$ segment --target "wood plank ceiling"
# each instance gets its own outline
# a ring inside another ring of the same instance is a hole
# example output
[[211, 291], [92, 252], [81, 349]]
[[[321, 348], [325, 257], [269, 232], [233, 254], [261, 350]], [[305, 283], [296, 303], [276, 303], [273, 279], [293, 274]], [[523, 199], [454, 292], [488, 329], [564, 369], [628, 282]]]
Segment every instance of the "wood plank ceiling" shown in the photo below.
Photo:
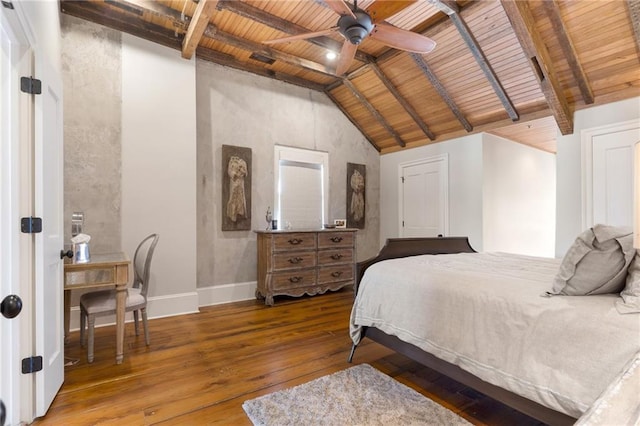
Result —
[[[485, 131], [555, 153], [555, 133], [569, 134], [573, 132], [573, 115], [576, 109], [640, 96], [640, 0], [481, 0], [413, 0], [401, 1], [377, 0], [376, 7], [397, 7], [399, 11], [385, 20], [391, 25], [425, 35], [438, 44], [429, 54], [411, 53], [391, 48], [371, 38], [366, 38], [358, 47], [354, 60], [344, 75], [335, 75], [336, 63], [325, 56], [329, 50], [339, 53], [344, 40], [338, 32], [309, 39], [268, 45], [263, 41], [309, 32], [321, 31], [335, 26], [339, 16], [323, 0], [161, 0], [100, 0], [82, 1], [60, 0], [61, 12], [107, 26], [176, 49], [185, 58], [198, 58], [326, 93], [378, 151], [384, 153], [441, 141], [480, 131]], [[360, 0], [357, 7], [367, 11], [376, 0]]]

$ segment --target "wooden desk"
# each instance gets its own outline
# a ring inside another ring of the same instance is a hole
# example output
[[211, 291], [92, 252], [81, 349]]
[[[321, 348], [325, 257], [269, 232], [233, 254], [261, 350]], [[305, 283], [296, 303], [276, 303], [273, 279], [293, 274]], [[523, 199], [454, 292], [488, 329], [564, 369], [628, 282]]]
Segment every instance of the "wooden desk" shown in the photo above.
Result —
[[68, 340], [70, 321], [70, 295], [72, 289], [109, 289], [115, 287], [116, 293], [116, 363], [121, 364], [123, 360], [126, 292], [128, 281], [128, 272], [130, 261], [126, 253], [109, 253], [107, 254], [92, 254], [89, 262], [81, 263], [72, 263], [68, 260], [64, 265], [64, 320], [65, 344]]

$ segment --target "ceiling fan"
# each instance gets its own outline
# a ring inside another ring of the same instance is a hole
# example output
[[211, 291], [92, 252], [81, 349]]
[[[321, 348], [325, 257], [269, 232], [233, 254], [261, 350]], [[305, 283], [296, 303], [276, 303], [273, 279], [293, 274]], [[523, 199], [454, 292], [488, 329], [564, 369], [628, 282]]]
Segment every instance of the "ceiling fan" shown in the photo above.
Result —
[[366, 37], [370, 37], [393, 48], [418, 53], [428, 53], [434, 49], [436, 45], [435, 41], [425, 36], [393, 26], [383, 21], [418, 0], [376, 0], [366, 11], [358, 8], [356, 0], [354, 2], [353, 8], [343, 0], [323, 0], [327, 5], [340, 16], [336, 26], [323, 30], [264, 41], [265, 44], [273, 44], [313, 38], [330, 34], [337, 31], [345, 38], [336, 69], [336, 74], [341, 75], [346, 72], [355, 56], [358, 46]]

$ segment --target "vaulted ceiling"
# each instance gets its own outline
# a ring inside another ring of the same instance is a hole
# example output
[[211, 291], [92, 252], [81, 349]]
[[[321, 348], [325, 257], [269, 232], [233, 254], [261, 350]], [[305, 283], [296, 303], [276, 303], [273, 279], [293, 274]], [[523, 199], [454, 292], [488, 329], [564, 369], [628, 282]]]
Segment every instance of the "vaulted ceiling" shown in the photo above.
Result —
[[[555, 153], [555, 134], [572, 134], [574, 110], [640, 95], [640, 0], [481, 0], [359, 0], [356, 7], [384, 17], [387, 24], [429, 37], [437, 43], [430, 53], [413, 53], [389, 47], [370, 35], [358, 45], [354, 59], [343, 74], [336, 74], [336, 61], [327, 59], [326, 54], [330, 50], [339, 54], [346, 40], [336, 31], [328, 33], [323, 31], [336, 25], [342, 2], [337, 0], [162, 0], [158, 1], [130, 0], [78, 1], [60, 0], [61, 12], [101, 24], [173, 48], [184, 58], [198, 58], [326, 93], [378, 151], [384, 153], [441, 141], [480, 131], [486, 131]], [[320, 36], [274, 44], [263, 42], [310, 32], [322, 32]]]

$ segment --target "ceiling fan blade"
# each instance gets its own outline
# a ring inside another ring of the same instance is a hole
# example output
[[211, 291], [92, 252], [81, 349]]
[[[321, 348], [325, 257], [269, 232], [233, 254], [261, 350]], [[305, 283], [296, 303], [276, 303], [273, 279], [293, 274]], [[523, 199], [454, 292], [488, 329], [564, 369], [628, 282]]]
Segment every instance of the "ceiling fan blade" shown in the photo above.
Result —
[[411, 52], [420, 53], [430, 53], [436, 46], [436, 42], [428, 37], [406, 30], [402, 29], [383, 23], [378, 23], [370, 33], [370, 37], [387, 45], [394, 48]]
[[313, 38], [321, 36], [327, 35], [339, 29], [337, 26], [328, 29], [314, 32], [304, 33], [276, 39], [268, 40], [261, 42], [264, 44], [272, 44], [288, 42]]
[[341, 50], [339, 60], [337, 64], [336, 71], [336, 75], [340, 76], [345, 73], [348, 69], [355, 56], [357, 50], [357, 46], [349, 42], [350, 41], [345, 41]]
[[355, 20], [355, 15], [349, 6], [342, 0], [324, 0], [325, 3], [335, 12], [341, 16], [346, 15], [351, 15]]
[[394, 15], [417, 1], [418, 0], [377, 0], [368, 7], [366, 11], [372, 19], [373, 23], [378, 23]]

